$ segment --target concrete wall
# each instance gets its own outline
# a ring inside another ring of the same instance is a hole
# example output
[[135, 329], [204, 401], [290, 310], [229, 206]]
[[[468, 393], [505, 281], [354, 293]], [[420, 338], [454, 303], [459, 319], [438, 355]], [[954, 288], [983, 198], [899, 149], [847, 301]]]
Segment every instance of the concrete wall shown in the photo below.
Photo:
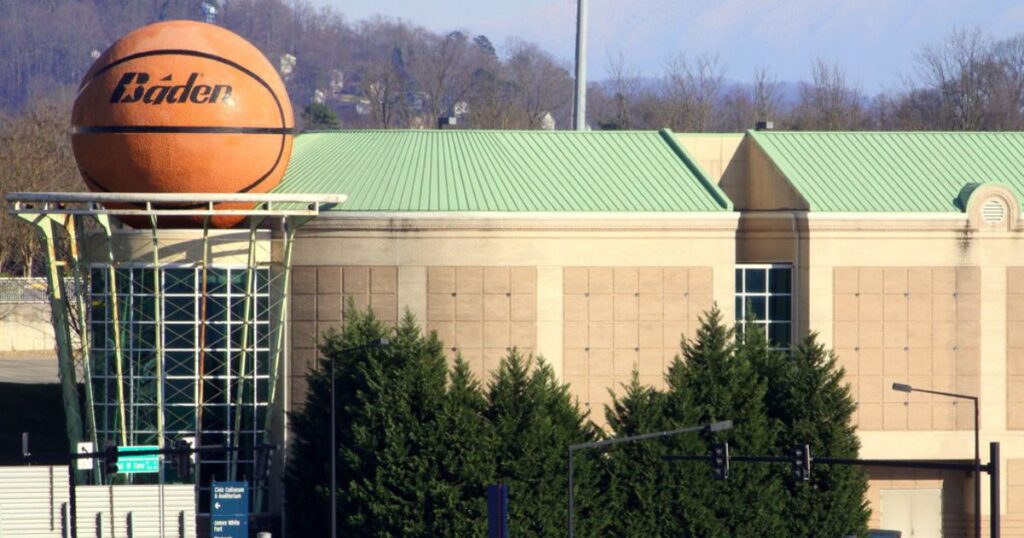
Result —
[[[812, 211], [768, 157], [749, 138], [737, 149], [734, 165], [746, 173], [734, 188], [742, 215], [737, 236], [737, 260], [742, 263], [784, 262], [796, 265], [798, 294], [795, 315], [801, 333], [815, 331], [836, 352], [858, 407], [856, 418], [864, 458], [973, 459], [973, 412], [970, 402], [917, 393], [907, 394], [892, 391], [892, 382], [908, 383], [914, 386], [980, 396], [981, 442], [1001, 441], [1004, 465], [1024, 459], [1024, 440], [1018, 431], [1024, 424], [1024, 349], [1024, 230], [1018, 222], [1019, 203], [1004, 189], [989, 186], [972, 198], [966, 213], [900, 214], [831, 214]], [[946, 535], [968, 535], [973, 517], [972, 483], [969, 477], [922, 473], [895, 473], [873, 470], [869, 498], [874, 510], [872, 525], [881, 525], [883, 491], [903, 488], [942, 489], [942, 520]], [[1023, 479], [1012, 469], [1002, 475], [1004, 536], [1024, 536]], [[1011, 209], [1003, 222], [984, 222], [980, 206], [995, 196]], [[988, 520], [988, 476], [982, 479], [982, 514]]]
[[[300, 231], [294, 256], [291, 403], [300, 406], [304, 393], [304, 371], [315, 363], [314, 343], [319, 332], [343, 322], [343, 311], [332, 306], [330, 317], [320, 313], [324, 275], [346, 286], [350, 274], [370, 272], [369, 305], [386, 304], [388, 320], [408, 310], [430, 330], [438, 331], [450, 357], [459, 352], [484, 380], [512, 347], [544, 357], [570, 386], [572, 392], [595, 419], [602, 417], [608, 388], [619, 389], [636, 367], [646, 383], [658, 384], [670, 358], [679, 350], [680, 337], [695, 330], [697, 317], [717, 302], [726, 320], [733, 317], [736, 214], [719, 215], [655, 215], [645, 219], [625, 219], [620, 215], [584, 217], [549, 216], [490, 218], [428, 215], [400, 218], [321, 218]], [[390, 282], [374, 289], [373, 273]], [[334, 304], [338, 293], [333, 289], [328, 299]], [[389, 295], [375, 300], [375, 293]]]
[[[806, 330], [818, 332], [826, 344], [835, 349], [859, 408], [855, 416], [862, 443], [862, 458], [973, 459], [973, 412], [970, 402], [919, 393], [906, 394], [892, 391], [892, 383], [980, 396], [981, 446], [999, 440], [1003, 446], [1004, 462], [1024, 457], [1024, 439], [1015, 431], [1022, 427], [1022, 379], [1017, 350], [1024, 349], [1020, 309], [1024, 308], [1024, 254], [1018, 246], [1024, 233], [1014, 229], [973, 228], [970, 214], [897, 215], [796, 213], [796, 231], [787, 230], [794, 216], [788, 211], [740, 222], [739, 261], [798, 261], [799, 314]], [[966, 497], [967, 503], [943, 503], [946, 532], [961, 533], [960, 521], [973, 516], [970, 481], [930, 478], [922, 482], [872, 474], [870, 497], [878, 514], [882, 512], [880, 490], [896, 487], [941, 487], [945, 497]], [[1024, 506], [1008, 505], [1006, 494], [1001, 501], [1009, 536], [1024, 534]], [[983, 515], [988, 516], [988, 477], [982, 479]], [[1009, 477], [1005, 474], [1001, 488], [1007, 488]]]
[[55, 345], [53, 328], [51, 323], [49, 303], [0, 303], [0, 352], [10, 352], [41, 351], [52, 352]]

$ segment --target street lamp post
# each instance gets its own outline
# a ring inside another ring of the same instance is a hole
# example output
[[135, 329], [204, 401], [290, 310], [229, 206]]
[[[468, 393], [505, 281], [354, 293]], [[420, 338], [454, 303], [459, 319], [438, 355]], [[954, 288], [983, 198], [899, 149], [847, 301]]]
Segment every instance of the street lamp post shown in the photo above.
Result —
[[980, 454], [979, 417], [978, 396], [973, 396], [911, 387], [909, 384], [893, 383], [892, 390], [908, 393], [917, 392], [970, 400], [972, 401], [974, 410], [974, 478], [974, 537], [981, 538], [981, 494], [980, 475], [981, 469]]
[[331, 516], [330, 526], [331, 530], [330, 538], [337, 538], [337, 517], [336, 494], [336, 420], [335, 387], [336, 383], [335, 368], [335, 355], [342, 355], [362, 350], [388, 346], [391, 342], [386, 338], [377, 338], [363, 345], [341, 350], [330, 357], [330, 403], [331, 409], [330, 413], [331, 433], [331, 478], [330, 482], [331, 486], [330, 494]]
[[568, 450], [568, 515], [567, 522], [569, 538], [574, 538], [574, 499], [573, 476], [573, 454], [574, 450], [600, 448], [616, 444], [668, 437], [679, 434], [704, 431], [709, 432], [715, 432], [732, 429], [733, 425], [732, 420], [726, 420], [703, 425], [690, 427], [674, 430], [648, 433], [624, 437], [619, 437], [598, 441], [569, 445]]

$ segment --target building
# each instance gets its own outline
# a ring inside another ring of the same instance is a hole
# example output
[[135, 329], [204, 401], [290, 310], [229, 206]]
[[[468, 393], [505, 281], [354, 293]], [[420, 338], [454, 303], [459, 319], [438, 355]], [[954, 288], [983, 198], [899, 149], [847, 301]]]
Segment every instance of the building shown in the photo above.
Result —
[[[584, 405], [595, 411], [608, 401], [607, 388], [620, 386], [636, 367], [644, 384], [661, 385], [664, 369], [704, 312], [716, 303], [726, 316], [742, 317], [749, 307], [779, 348], [813, 331], [837, 352], [859, 406], [855, 417], [865, 458], [973, 459], [974, 415], [968, 402], [890, 390], [893, 383], [980, 396], [981, 443], [1002, 442], [1004, 536], [1024, 535], [1024, 269], [1020, 199], [1024, 189], [1024, 133], [811, 133], [675, 134], [671, 132], [343, 131], [299, 135], [288, 173], [276, 192], [290, 194], [347, 194], [348, 201], [313, 218], [295, 233], [288, 296], [287, 348], [276, 385], [283, 393], [282, 410], [302, 405], [306, 369], [316, 367], [316, 341], [321, 331], [344, 322], [346, 304], [373, 308], [380, 318], [395, 320], [407, 309], [485, 377], [511, 346], [544, 356]], [[972, 479], [964, 473], [872, 470], [869, 497], [874, 513], [871, 527], [940, 529], [947, 535], [969, 535], [973, 513]], [[212, 266], [224, 286], [221, 312], [231, 328], [233, 285], [245, 232], [220, 233]], [[147, 231], [119, 231], [124, 262], [149, 260]], [[183, 232], [159, 256], [189, 266], [197, 233]], [[255, 257], [271, 266], [283, 255], [272, 233], [260, 231]], [[286, 443], [285, 415], [266, 417], [260, 390], [254, 390], [254, 413]], [[222, 353], [230, 371], [232, 345], [221, 348], [182, 347], [183, 362], [201, 353]], [[256, 307], [254, 330], [275, 326], [270, 311]], [[196, 269], [177, 269], [192, 286], [177, 292], [195, 298]], [[258, 335], [253, 335], [255, 364], [267, 367]], [[261, 429], [249, 421], [241, 434], [255, 436]], [[256, 282], [275, 280], [272, 268]], [[275, 379], [257, 369], [252, 379]], [[982, 504], [989, 503], [986, 476]]]
[[[296, 242], [291, 328], [292, 401], [301, 399], [304, 369], [313, 361], [315, 334], [342, 320], [348, 297], [391, 320], [407, 309], [484, 374], [511, 346], [544, 355], [585, 406], [597, 410], [608, 401], [607, 388], [620, 386], [636, 366], [643, 382], [659, 386], [666, 363], [678, 351], [680, 335], [692, 335], [698, 315], [714, 304], [739, 319], [749, 305], [779, 347], [814, 330], [836, 350], [858, 404], [856, 419], [865, 458], [973, 459], [973, 413], [970, 402], [891, 390], [892, 382], [980, 396], [982, 446], [995, 439], [1003, 444], [1002, 512], [1006, 536], [1014, 535], [1024, 512], [1024, 376], [1024, 273], [1019, 198], [1024, 188], [1024, 133], [789, 133], [765, 131], [726, 135], [619, 132], [360, 131], [302, 135], [281, 192], [348, 193], [350, 201], [300, 229]], [[904, 523], [912, 510], [918, 530], [940, 524], [947, 535], [968, 535], [973, 515], [971, 478], [960, 473], [875, 470], [871, 480], [872, 528]], [[982, 487], [986, 518], [988, 485]]]

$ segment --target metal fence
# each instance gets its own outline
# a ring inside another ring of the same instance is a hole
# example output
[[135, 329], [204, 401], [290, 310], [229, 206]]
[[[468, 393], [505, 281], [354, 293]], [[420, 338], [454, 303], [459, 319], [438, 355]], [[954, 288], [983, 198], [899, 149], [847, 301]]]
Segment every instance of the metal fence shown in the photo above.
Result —
[[[48, 303], [48, 299], [46, 279], [39, 277], [0, 277], [0, 304]], [[75, 297], [76, 290], [74, 278], [64, 278], [64, 289], [68, 297]]]
[[43, 303], [47, 302], [47, 295], [46, 280], [43, 278], [0, 278], [0, 304], [25, 303]]

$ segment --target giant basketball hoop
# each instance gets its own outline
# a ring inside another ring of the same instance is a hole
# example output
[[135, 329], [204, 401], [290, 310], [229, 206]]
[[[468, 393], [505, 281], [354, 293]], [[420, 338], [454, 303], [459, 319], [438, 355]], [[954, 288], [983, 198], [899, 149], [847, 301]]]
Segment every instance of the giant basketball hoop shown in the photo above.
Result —
[[[296, 229], [325, 210], [344, 202], [346, 196], [261, 194], [51, 193], [7, 193], [7, 212], [35, 225], [45, 242], [49, 301], [52, 309], [69, 448], [82, 440], [130, 445], [167, 445], [179, 437], [194, 436], [197, 443], [238, 446], [241, 450], [198, 462], [194, 479], [202, 492], [212, 480], [252, 479], [257, 499], [265, 498], [267, 485], [256, 475], [252, 448], [284, 436], [283, 369], [292, 250]], [[225, 216], [244, 217], [242, 228], [212, 229], [210, 220]], [[125, 217], [133, 223], [148, 222], [149, 228], [131, 229], [120, 224]], [[84, 384], [84, 421], [76, 384]], [[174, 228], [180, 222], [201, 222], [200, 227]], [[96, 470], [92, 480], [97, 484], [102, 479]], [[261, 500], [254, 508], [265, 509]]]

